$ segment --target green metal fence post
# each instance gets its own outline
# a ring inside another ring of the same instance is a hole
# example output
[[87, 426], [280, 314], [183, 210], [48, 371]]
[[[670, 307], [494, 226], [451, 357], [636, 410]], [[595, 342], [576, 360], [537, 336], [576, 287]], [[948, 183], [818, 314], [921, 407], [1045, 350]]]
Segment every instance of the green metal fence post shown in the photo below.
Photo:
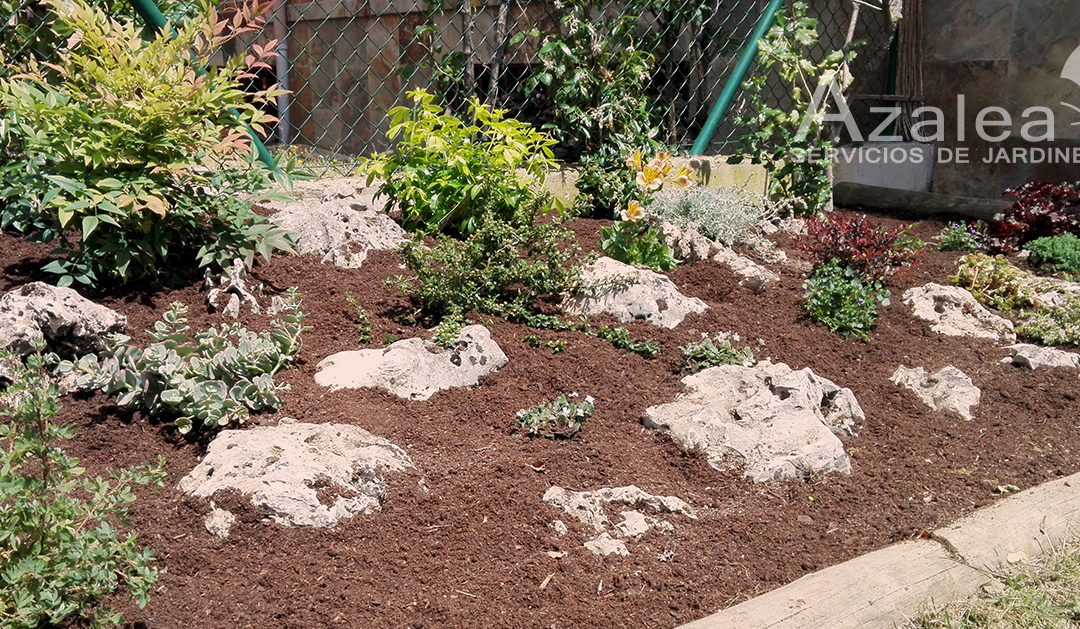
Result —
[[[148, 25], [156, 32], [161, 31], [167, 24], [167, 20], [153, 0], [131, 0], [132, 6]], [[250, 137], [256, 150], [258, 158], [272, 171], [276, 170], [273, 158], [261, 140], [250, 126], [244, 125]], [[230, 109], [229, 113], [236, 117], [240, 115], [234, 110]], [[196, 70], [202, 74], [206, 70], [200, 67]]]
[[770, 2], [741, 54], [737, 64], [732, 74], [727, 81], [705, 124], [693, 145], [689, 155], [696, 156], [703, 155], [707, 149], [720, 123], [726, 115], [744, 77], [757, 54], [759, 41], [771, 27], [774, 21], [775, 15], [782, 5], [784, 0], [770, 0]]

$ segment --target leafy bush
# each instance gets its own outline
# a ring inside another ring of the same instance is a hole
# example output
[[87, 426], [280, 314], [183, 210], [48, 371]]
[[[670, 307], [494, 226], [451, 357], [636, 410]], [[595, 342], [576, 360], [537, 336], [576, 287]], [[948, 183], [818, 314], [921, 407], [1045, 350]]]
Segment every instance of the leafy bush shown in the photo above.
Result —
[[477, 217], [477, 230], [462, 240], [446, 238], [429, 247], [419, 236], [401, 246], [401, 252], [406, 267], [415, 273], [415, 277], [395, 279], [423, 310], [440, 317], [450, 313], [464, 314], [474, 310], [514, 319], [520, 311], [530, 311], [538, 301], [555, 297], [569, 289], [580, 277], [580, 265], [573, 260], [578, 248], [572, 244], [572, 234], [556, 222], [540, 221], [545, 201], [539, 198], [527, 207], [518, 208], [509, 220], [494, 214], [484, 214]]
[[877, 305], [887, 306], [889, 302], [889, 291], [882, 289], [881, 284], [867, 282], [859, 271], [835, 259], [817, 267], [809, 279], [804, 282], [805, 307], [811, 319], [824, 325], [828, 329], [845, 337], [855, 336], [863, 340], [868, 340], [868, 334], [878, 316]]
[[980, 232], [974, 224], [967, 224], [952, 222], [941, 230], [938, 240], [938, 251], [960, 251], [974, 253], [980, 250]]
[[659, 271], [666, 271], [675, 268], [679, 262], [671, 253], [658, 229], [641, 219], [640, 205], [631, 200], [629, 209], [623, 215], [625, 219], [601, 228], [600, 248], [607, 256], [627, 264], [647, 266]]
[[1030, 252], [1028, 259], [1029, 263], [1051, 272], [1065, 272], [1076, 273], [1080, 272], [1080, 239], [1070, 233], [1058, 236], [1046, 237], [1036, 239], [1025, 244], [1024, 249]]
[[198, 429], [209, 431], [245, 422], [251, 412], [280, 408], [284, 403], [281, 396], [290, 387], [274, 383], [273, 376], [292, 362], [300, 347], [300, 335], [308, 329], [302, 325], [305, 314], [300, 311], [301, 300], [292, 290], [283, 315], [270, 323], [270, 331], [257, 333], [245, 329], [238, 323], [190, 335], [185, 316], [188, 308], [175, 302], [150, 333], [151, 343], [144, 349], [130, 346], [128, 337], [114, 336], [110, 353], [102, 358], [90, 353], [74, 363], [66, 362], [60, 366], [62, 371], [76, 374], [76, 385], [83, 390], [99, 390], [116, 396], [119, 406], [134, 406], [154, 417], [170, 417], [183, 435]]
[[658, 148], [654, 118], [645, 97], [654, 65], [653, 56], [638, 46], [639, 19], [636, 15], [620, 14], [612, 17], [601, 0], [568, 0], [556, 2], [556, 11], [562, 15], [559, 32], [546, 35], [538, 52], [540, 64], [525, 86], [529, 93], [542, 99], [551, 123], [545, 126], [559, 142], [569, 161], [579, 160], [581, 168], [577, 182], [579, 193], [576, 204], [581, 213], [599, 218], [611, 218], [631, 200], [642, 201], [642, 192], [634, 184], [633, 176], [624, 167], [625, 156], [638, 149], [653, 151]]
[[683, 372], [696, 373], [707, 368], [723, 365], [741, 365], [749, 367], [757, 363], [753, 348], [746, 346], [737, 348], [733, 345], [741, 340], [737, 334], [719, 333], [711, 338], [703, 332], [701, 341], [691, 342], [679, 348], [683, 355]]
[[[752, 130], [740, 138], [738, 153], [729, 160], [736, 164], [748, 156], [753, 164], [764, 164], [769, 175], [768, 192], [773, 199], [789, 199], [795, 215], [806, 215], [827, 209], [831, 198], [831, 184], [828, 173], [828, 161], [824, 159], [811, 160], [806, 157], [830, 147], [832, 143], [826, 138], [827, 130], [819, 115], [813, 116], [804, 136], [798, 134], [810, 107], [814, 89], [821, 83], [832, 80], [845, 81], [849, 78], [842, 75], [844, 61], [854, 59], [854, 52], [833, 51], [815, 65], [812, 52], [819, 42], [818, 20], [806, 17], [806, 2], [796, 1], [777, 15], [775, 24], [758, 43], [758, 68], [742, 86], [747, 99], [739, 125]], [[778, 75], [792, 98], [789, 110], [771, 107], [767, 102], [771, 95], [769, 81], [774, 74]]]
[[807, 235], [803, 240], [805, 249], [813, 256], [816, 266], [833, 260], [857, 270], [868, 283], [882, 283], [903, 268], [910, 265], [922, 243], [909, 235], [909, 226], [901, 225], [891, 229], [875, 225], [865, 214], [853, 217], [833, 214], [821, 219], [814, 217], [807, 220]]
[[763, 226], [778, 215], [776, 205], [763, 198], [756, 198], [747, 190], [736, 188], [709, 188], [702, 185], [688, 188], [674, 188], [662, 190], [652, 197], [649, 204], [649, 212], [661, 220], [670, 222], [680, 227], [693, 229], [704, 236], [728, 246], [746, 245], [750, 243], [753, 235], [758, 234]]
[[1022, 337], [1044, 345], [1080, 345], [1080, 296], [1075, 296], [1064, 304], [1057, 306], [1048, 306], [1034, 310], [1021, 313], [1021, 322], [1016, 329], [1017, 334]]
[[1032, 240], [1069, 233], [1080, 235], [1080, 184], [1037, 182], [1029, 182], [1019, 187], [1007, 190], [1006, 194], [1016, 197], [1014, 204], [1003, 219], [990, 224], [988, 230], [988, 243], [992, 250], [1000, 252], [1014, 251], [1024, 244]]
[[1002, 255], [992, 256], [980, 253], [965, 255], [960, 258], [957, 274], [949, 277], [951, 283], [965, 288], [981, 302], [1003, 312], [1009, 312], [1022, 309], [1041, 307], [1037, 297], [1038, 283], [1032, 275], [1012, 266]]
[[515, 416], [520, 428], [528, 434], [551, 439], [569, 439], [581, 432], [584, 422], [594, 413], [594, 399], [587, 395], [582, 402], [572, 402], [568, 399], [578, 398], [577, 392], [566, 395], [561, 395], [553, 401], [518, 411]]
[[548, 170], [555, 166], [551, 147], [556, 143], [524, 122], [505, 118], [505, 110], [491, 110], [474, 98], [470, 102], [466, 121], [445, 112], [426, 91], [418, 89], [408, 93], [414, 107], [396, 107], [389, 112], [390, 122], [389, 138], [397, 141], [393, 152], [374, 156], [363, 163], [359, 172], [366, 175], [370, 185], [379, 178], [379, 194], [389, 197], [389, 207], [400, 209], [406, 229], [427, 232], [453, 232], [466, 236], [475, 231], [486, 212], [508, 221], [519, 208], [535, 204], [541, 196], [538, 190]]
[[0, 552], [5, 567], [0, 573], [0, 619], [5, 627], [32, 629], [43, 626], [60, 626], [82, 618], [95, 627], [118, 626], [123, 616], [103, 604], [107, 596], [123, 587], [141, 609], [149, 600], [149, 592], [158, 579], [152, 550], [138, 548], [136, 535], [122, 536], [117, 526], [127, 526], [127, 506], [135, 500], [131, 484], [162, 484], [164, 462], [111, 473], [111, 479], [83, 478], [84, 470], [57, 445], [57, 441], [74, 437], [74, 426], [53, 424], [51, 420], [59, 410], [60, 388], [45, 375], [57, 361], [56, 355], [30, 356], [25, 365], [15, 359], [14, 381], [0, 398], [0, 438], [6, 446], [0, 449]]
[[[246, 4], [231, 22], [221, 20], [211, 4], [203, 5], [204, 16], [144, 44], [136, 24], [116, 22], [81, 0], [49, 0], [62, 27], [75, 34], [51, 65], [31, 63], [25, 73], [0, 81], [0, 111], [5, 110], [10, 159], [0, 166], [0, 227], [19, 231], [40, 242], [57, 242], [65, 257], [44, 267], [60, 276], [60, 285], [169, 279], [177, 270], [214, 265], [224, 267], [237, 257], [251, 265], [257, 252], [268, 259], [273, 250], [292, 248], [286, 233], [252, 211], [252, 196], [263, 194], [273, 184], [265, 168], [251, 162], [245, 123], [260, 131], [274, 119], [258, 109], [282, 92], [276, 88], [246, 94], [240, 84], [273, 55], [273, 42], [199, 75], [195, 68], [210, 65], [216, 51], [239, 36], [261, 29], [261, 18]], [[70, 229], [79, 233], [75, 240], [64, 237]]]

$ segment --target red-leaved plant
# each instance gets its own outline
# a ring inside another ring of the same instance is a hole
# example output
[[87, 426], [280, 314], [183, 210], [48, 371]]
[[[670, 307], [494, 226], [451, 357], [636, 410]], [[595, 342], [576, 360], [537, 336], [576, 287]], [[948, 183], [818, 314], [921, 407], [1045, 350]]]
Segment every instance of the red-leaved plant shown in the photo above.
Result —
[[859, 272], [867, 282], [872, 283], [885, 281], [902, 269], [912, 264], [918, 247], [918, 240], [909, 235], [910, 226], [903, 224], [892, 228], [876, 225], [865, 215], [849, 216], [829, 213], [824, 219], [814, 217], [807, 220], [807, 235], [803, 241], [803, 248], [813, 256], [815, 267], [834, 260]]
[[992, 222], [988, 226], [985, 243], [990, 250], [997, 252], [1009, 252], [1018, 250], [1023, 244], [1038, 238], [1069, 233], [1080, 235], [1080, 183], [1073, 184], [1067, 183], [1030, 182], [1021, 186], [1006, 190], [1004, 194], [1012, 196], [1016, 199], [1013, 206], [1002, 220]]

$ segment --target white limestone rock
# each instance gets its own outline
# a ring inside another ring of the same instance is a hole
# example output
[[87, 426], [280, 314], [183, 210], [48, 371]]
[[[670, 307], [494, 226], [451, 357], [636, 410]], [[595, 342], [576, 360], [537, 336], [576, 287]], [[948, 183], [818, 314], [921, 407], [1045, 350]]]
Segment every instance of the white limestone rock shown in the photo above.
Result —
[[650, 428], [668, 431], [676, 442], [688, 449], [704, 451], [711, 466], [720, 471], [743, 465], [745, 475], [757, 482], [779, 479], [801, 479], [832, 472], [850, 473], [851, 463], [837, 434], [854, 435], [856, 423], [865, 419], [862, 409], [851, 391], [813, 373], [810, 369], [794, 370], [785, 364], [764, 361], [755, 366], [728, 365], [709, 368], [682, 379], [685, 389], [672, 403], [648, 407], [642, 422]]
[[[388, 475], [414, 467], [409, 457], [401, 448], [356, 426], [333, 424], [306, 424], [283, 418], [278, 426], [222, 431], [209, 445], [206, 456], [179, 484], [179, 490], [191, 495], [211, 499], [218, 491], [235, 490], [250, 498], [253, 505], [265, 510], [274, 521], [289, 526], [333, 527], [343, 518], [378, 512], [385, 498]], [[332, 504], [321, 504], [318, 489], [333, 493], [334, 497]], [[228, 518], [219, 514], [214, 522], [222, 523]]]
[[676, 327], [689, 313], [701, 313], [709, 307], [702, 300], [682, 295], [671, 280], [662, 274], [628, 265], [606, 257], [602, 257], [585, 269], [582, 276], [582, 289], [566, 298], [563, 303], [563, 309], [566, 314], [592, 316], [604, 313], [612, 314], [621, 322], [643, 321], [668, 329]]
[[912, 309], [915, 316], [931, 323], [931, 330], [946, 335], [989, 339], [1013, 344], [1016, 339], [1012, 322], [992, 313], [978, 302], [967, 290], [959, 287], [929, 283], [923, 286], [909, 289], [903, 293], [903, 302]]
[[477, 385], [482, 377], [503, 367], [508, 361], [506, 355], [492, 338], [488, 329], [479, 324], [463, 327], [452, 350], [439, 347], [433, 341], [415, 338], [398, 341], [383, 349], [368, 349], [342, 352], [329, 356], [318, 364], [315, 379], [316, 383], [333, 389], [370, 387], [383, 389], [399, 397], [411, 400], [427, 400], [438, 391], [450, 388]]
[[894, 384], [910, 389], [929, 407], [936, 411], [954, 412], [966, 420], [974, 419], [970, 407], [977, 405], [981, 397], [981, 391], [964, 372], [953, 366], [947, 366], [935, 373], [929, 375], [923, 367], [910, 368], [900, 365], [890, 379]]
[[127, 318], [115, 311], [87, 300], [70, 288], [53, 286], [42, 282], [33, 282], [13, 289], [0, 298], [0, 348], [23, 356], [33, 352], [33, 342], [44, 340], [50, 350], [65, 354], [78, 355], [106, 350], [107, 335], [124, 332]]
[[1005, 348], [1010, 352], [1011, 356], [1004, 358], [1002, 362], [1009, 363], [1032, 370], [1042, 367], [1080, 369], [1080, 354], [1057, 349], [1028, 344], [1015, 344]]

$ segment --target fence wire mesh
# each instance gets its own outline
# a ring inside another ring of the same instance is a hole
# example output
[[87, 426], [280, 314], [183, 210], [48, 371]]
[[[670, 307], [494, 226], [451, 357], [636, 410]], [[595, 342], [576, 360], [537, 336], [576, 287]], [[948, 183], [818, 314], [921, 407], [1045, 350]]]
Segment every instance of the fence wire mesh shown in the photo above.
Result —
[[[346, 169], [359, 157], [388, 148], [386, 112], [407, 102], [406, 92], [420, 86], [460, 104], [470, 97], [509, 111], [509, 115], [540, 125], [551, 121], [526, 90], [527, 78], [539, 67], [538, 52], [547, 36], [558, 34], [565, 7], [552, 0], [275, 0], [262, 33], [247, 44], [278, 40], [276, 66], [259, 77], [261, 83], [279, 83], [292, 93], [278, 98], [275, 114], [280, 120], [266, 141], [273, 151], [289, 150], [313, 170]], [[652, 54], [655, 63], [646, 91], [663, 143], [680, 150], [692, 145], [769, 0], [614, 0], [600, 5], [594, 15], [597, 24], [618, 17], [634, 20], [637, 47]], [[48, 61], [64, 43], [64, 35], [55, 31], [47, 6], [40, 0], [0, 0], [0, 51], [10, 65], [32, 57]], [[861, 11], [856, 36], [867, 41], [854, 67], [856, 90], [881, 95], [888, 91], [886, 68], [893, 27], [887, 11]], [[816, 55], [844, 46], [856, 0], [811, 0], [810, 15], [818, 19], [821, 38]], [[723, 153], [743, 131], [737, 123], [742, 102], [738, 98], [713, 138], [708, 152]], [[769, 80], [770, 101], [782, 107], [789, 97], [778, 79]], [[190, 5], [172, 1], [161, 7], [169, 17], [191, 15]], [[123, 0], [104, 3], [112, 14], [133, 15]]]

